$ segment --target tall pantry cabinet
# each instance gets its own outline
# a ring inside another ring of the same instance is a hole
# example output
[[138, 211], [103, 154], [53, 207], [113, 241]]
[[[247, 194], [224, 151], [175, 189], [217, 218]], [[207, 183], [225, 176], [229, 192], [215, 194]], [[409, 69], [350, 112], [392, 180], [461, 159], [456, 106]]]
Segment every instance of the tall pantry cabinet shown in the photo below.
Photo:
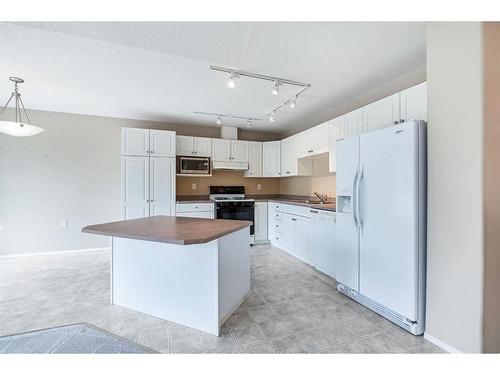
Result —
[[175, 157], [176, 133], [172, 131], [168, 131], [132, 128], [121, 128], [121, 188], [122, 220], [158, 215], [175, 216], [175, 189], [176, 161]]

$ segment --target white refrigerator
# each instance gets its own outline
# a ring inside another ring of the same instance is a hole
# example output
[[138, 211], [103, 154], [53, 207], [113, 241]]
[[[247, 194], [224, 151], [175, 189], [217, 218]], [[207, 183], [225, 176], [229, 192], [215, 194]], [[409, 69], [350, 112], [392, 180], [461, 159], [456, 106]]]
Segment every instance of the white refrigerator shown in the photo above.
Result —
[[338, 290], [348, 296], [416, 335], [422, 334], [424, 330], [425, 303], [426, 179], [426, 125], [424, 121], [412, 121], [383, 129], [337, 141], [337, 209], [335, 261]]

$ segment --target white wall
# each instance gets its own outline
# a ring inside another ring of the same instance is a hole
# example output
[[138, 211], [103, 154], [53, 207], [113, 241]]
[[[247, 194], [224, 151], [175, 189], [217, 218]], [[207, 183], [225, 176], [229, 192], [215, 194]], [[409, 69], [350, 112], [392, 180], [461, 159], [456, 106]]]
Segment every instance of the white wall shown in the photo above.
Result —
[[[179, 134], [219, 137], [219, 129], [214, 127], [199, 127], [133, 120], [40, 111], [31, 111], [30, 116], [33, 123], [44, 128], [46, 132], [32, 137], [11, 137], [0, 133], [0, 255], [65, 250], [108, 246], [108, 238], [81, 233], [81, 228], [89, 224], [120, 220], [120, 127], [125, 126], [176, 130]], [[276, 139], [276, 134], [242, 131], [238, 132], [240, 138], [261, 140]], [[0, 119], [12, 119], [12, 112], [8, 111], [0, 115]], [[63, 219], [68, 220], [68, 227], [61, 230], [59, 222]]]
[[468, 352], [481, 352], [483, 256], [483, 188], [482, 177], [483, 133], [483, 79], [482, 24], [475, 22], [462, 23], [429, 23], [427, 34], [428, 127], [428, 240], [426, 333], [461, 351]]

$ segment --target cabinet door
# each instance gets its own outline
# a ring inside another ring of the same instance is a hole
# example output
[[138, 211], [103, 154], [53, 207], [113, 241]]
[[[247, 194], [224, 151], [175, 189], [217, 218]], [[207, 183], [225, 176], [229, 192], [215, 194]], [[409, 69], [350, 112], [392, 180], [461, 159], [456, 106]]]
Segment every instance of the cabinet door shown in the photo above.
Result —
[[121, 128], [121, 154], [131, 156], [149, 156], [149, 129], [127, 128]]
[[202, 157], [211, 157], [211, 138], [201, 137], [194, 137], [194, 152], [195, 156]]
[[267, 202], [256, 202], [255, 205], [255, 240], [262, 241], [267, 239], [267, 235], [268, 225], [267, 221], [268, 217], [267, 208], [268, 206]]
[[305, 140], [307, 144], [307, 148], [306, 152], [310, 155], [314, 155], [326, 152], [328, 151], [328, 122], [325, 122], [314, 127], [308, 130], [306, 135], [307, 139]]
[[282, 240], [281, 245], [282, 243], [282, 249], [291, 254], [292, 255], [296, 256], [295, 247], [295, 227], [292, 215], [284, 213], [281, 214], [283, 219], [281, 223], [282, 227]]
[[363, 124], [363, 109], [361, 108], [354, 111], [348, 113], [344, 115], [344, 131], [342, 135], [341, 133], [341, 138], [347, 138], [355, 136], [359, 136], [362, 132]]
[[231, 158], [231, 141], [227, 139], [214, 139], [216, 138], [212, 139], [212, 160], [215, 161], [221, 161], [226, 162], [231, 161], [230, 156]]
[[273, 141], [271, 142], [263, 142], [263, 177], [280, 177], [281, 173], [281, 151], [280, 153], [281, 145], [281, 141]]
[[401, 92], [401, 120], [407, 121], [412, 120], [422, 120], [427, 121], [427, 81], [407, 89]]
[[149, 157], [143, 157], [125, 156], [121, 158], [121, 190], [122, 212], [122, 216], [123, 220], [146, 217], [149, 216]]
[[308, 227], [310, 219], [298, 216], [292, 217], [294, 237], [294, 251], [297, 257], [307, 263], [311, 264], [311, 258], [308, 253], [307, 238]]
[[158, 157], [175, 157], [176, 134], [174, 131], [150, 130], [150, 155]]
[[161, 215], [175, 216], [175, 158], [166, 158], [150, 157], [150, 216]]
[[238, 162], [248, 162], [248, 141], [231, 140], [231, 161]]
[[281, 141], [281, 175], [284, 177], [297, 175], [297, 156], [295, 153], [295, 145], [293, 137], [289, 137]]
[[400, 117], [400, 94], [398, 93], [363, 107], [363, 114], [364, 132], [368, 132], [392, 126], [395, 124], [399, 123]]
[[344, 123], [344, 116], [342, 116], [337, 118], [330, 121], [328, 125], [329, 129], [328, 130], [329, 156], [329, 172], [336, 172], [336, 146], [337, 142], [341, 137], [341, 132], [343, 131]]
[[188, 136], [183, 136], [177, 135], [176, 138], [176, 155], [185, 156], [193, 156], [194, 154], [194, 137]]
[[262, 177], [262, 142], [248, 142], [249, 152], [249, 169], [244, 172], [245, 177]]

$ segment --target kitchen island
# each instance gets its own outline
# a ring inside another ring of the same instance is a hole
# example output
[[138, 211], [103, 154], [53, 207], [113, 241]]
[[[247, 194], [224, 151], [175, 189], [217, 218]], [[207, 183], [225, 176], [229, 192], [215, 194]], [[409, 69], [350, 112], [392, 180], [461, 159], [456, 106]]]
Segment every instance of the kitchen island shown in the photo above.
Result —
[[213, 334], [219, 335], [220, 327], [229, 316], [239, 307], [250, 288], [250, 222], [245, 221], [223, 220], [161, 216], [143, 218], [93, 225], [83, 228], [82, 232], [112, 237], [111, 286], [111, 303], [125, 307]]

